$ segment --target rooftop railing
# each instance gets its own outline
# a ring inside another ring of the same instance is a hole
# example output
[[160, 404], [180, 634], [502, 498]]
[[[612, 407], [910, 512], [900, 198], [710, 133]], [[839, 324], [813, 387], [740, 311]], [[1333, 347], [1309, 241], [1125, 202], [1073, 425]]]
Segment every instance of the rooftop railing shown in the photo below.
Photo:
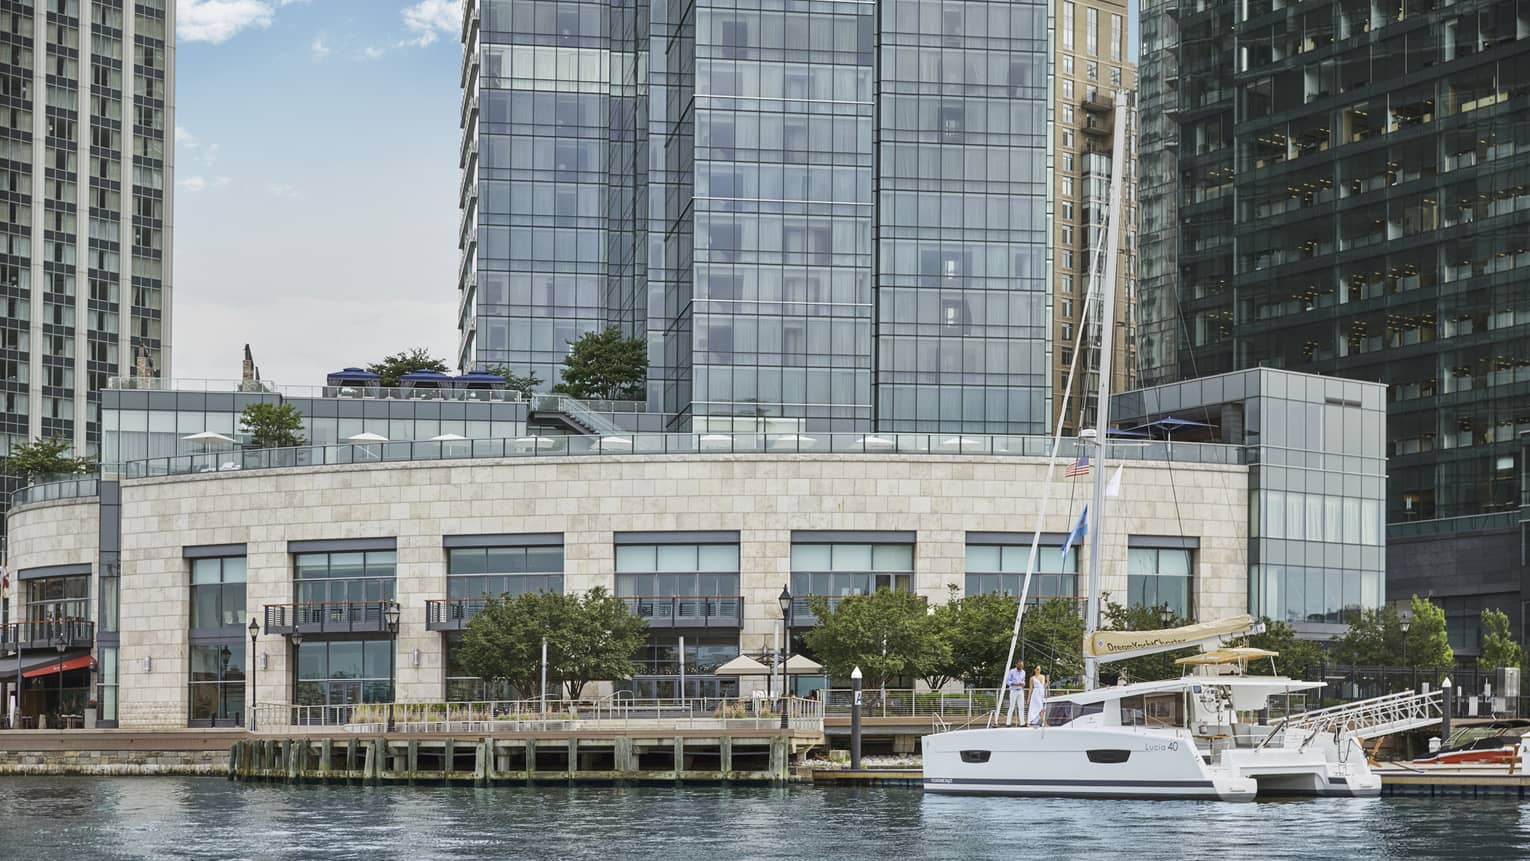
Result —
[[524, 400], [519, 390], [422, 386], [406, 387], [386, 387], [361, 383], [350, 385], [298, 386], [280, 385], [266, 381], [250, 381], [187, 379], [146, 379], [113, 377], [108, 380], [108, 389], [119, 391], [155, 391], [172, 392], [278, 394], [286, 398], [323, 398], [401, 400], [435, 400], [501, 402], [518, 402]]
[[[532, 436], [510, 439], [485, 439], [454, 441], [408, 441], [213, 452], [131, 461], [122, 465], [121, 477], [131, 479], [252, 470], [395, 462], [579, 456], [697, 454], [811, 454], [1012, 457], [1045, 457], [1050, 453], [1051, 439], [1039, 436], [954, 436], [947, 434], [878, 434], [848, 433], [710, 434], [616, 434], [601, 436]], [[1224, 465], [1245, 464], [1244, 447], [1204, 443], [1131, 442], [1114, 442], [1110, 458], [1117, 460]], [[1071, 458], [1078, 449], [1067, 443], [1062, 454]]]
[[56, 500], [94, 497], [99, 495], [99, 484], [96, 477], [92, 476], [51, 481], [27, 486], [12, 493], [10, 497], [10, 505], [12, 509], [25, 504]]

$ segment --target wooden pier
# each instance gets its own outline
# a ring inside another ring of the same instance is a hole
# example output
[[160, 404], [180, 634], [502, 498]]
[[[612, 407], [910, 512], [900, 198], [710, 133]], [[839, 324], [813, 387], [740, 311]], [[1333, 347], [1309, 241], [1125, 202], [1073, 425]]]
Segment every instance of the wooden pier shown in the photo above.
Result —
[[561, 783], [778, 783], [799, 779], [790, 766], [795, 756], [822, 743], [822, 734], [791, 730], [685, 731], [634, 733], [546, 731], [496, 734], [477, 737], [420, 734], [317, 736], [251, 738], [235, 743], [229, 751], [228, 775], [232, 780], [307, 783], [503, 785]]
[[1376, 769], [1383, 782], [1383, 796], [1429, 796], [1510, 797], [1523, 799], [1530, 795], [1530, 775], [1519, 769], [1511, 771], [1505, 766], [1415, 767], [1400, 763], [1383, 763]]

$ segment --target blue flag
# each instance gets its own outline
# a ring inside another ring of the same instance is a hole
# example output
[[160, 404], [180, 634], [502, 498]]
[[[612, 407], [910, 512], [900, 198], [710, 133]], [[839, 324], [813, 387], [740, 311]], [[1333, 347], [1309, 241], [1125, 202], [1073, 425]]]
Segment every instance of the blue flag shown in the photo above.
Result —
[[1069, 550], [1076, 542], [1081, 543], [1087, 532], [1087, 525], [1088, 505], [1086, 504], [1077, 521], [1070, 532], [1061, 549], [1061, 554], [1065, 557]]

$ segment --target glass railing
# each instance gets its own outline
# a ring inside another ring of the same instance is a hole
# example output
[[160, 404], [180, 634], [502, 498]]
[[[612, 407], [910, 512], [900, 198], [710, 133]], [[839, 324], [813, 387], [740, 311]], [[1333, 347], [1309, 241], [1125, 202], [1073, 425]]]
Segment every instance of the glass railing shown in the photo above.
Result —
[[12, 493], [10, 499], [10, 509], [27, 504], [54, 500], [95, 497], [99, 495], [99, 484], [95, 476], [52, 481], [26, 486]]
[[[751, 454], [783, 455], [807, 454], [1023, 457], [1040, 458], [1050, 455], [1052, 439], [1039, 436], [989, 436], [889, 433], [810, 433], [774, 434], [610, 434], [603, 436], [530, 436], [511, 439], [383, 442], [203, 453], [131, 461], [121, 465], [120, 476], [129, 479], [254, 470], [395, 462], [544, 457], [695, 454], [704, 455]], [[1155, 441], [1113, 441], [1109, 458], [1122, 461], [1241, 465], [1246, 463], [1245, 447], [1206, 443], [1170, 443]], [[1081, 450], [1073, 443], [1065, 441], [1060, 454], [1071, 460]]]
[[287, 398], [326, 398], [400, 400], [443, 400], [460, 401], [515, 402], [524, 400], [520, 392], [512, 389], [462, 388], [452, 385], [438, 388], [434, 386], [388, 387], [360, 382], [346, 385], [302, 386], [279, 385], [266, 381], [251, 381], [112, 377], [108, 379], [108, 389], [119, 391], [213, 392], [220, 393], [235, 392], [277, 394]]

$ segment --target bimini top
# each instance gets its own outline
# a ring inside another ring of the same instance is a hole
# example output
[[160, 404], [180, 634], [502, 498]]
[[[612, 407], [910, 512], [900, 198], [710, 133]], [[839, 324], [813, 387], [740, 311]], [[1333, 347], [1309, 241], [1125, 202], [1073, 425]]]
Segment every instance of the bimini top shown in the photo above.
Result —
[[1323, 688], [1325, 683], [1298, 680], [1277, 676], [1184, 676], [1178, 678], [1102, 687], [1092, 690], [1046, 697], [1048, 703], [1063, 701], [1081, 705], [1112, 701], [1139, 695], [1176, 692], [1201, 687], [1225, 687], [1233, 690], [1235, 704], [1258, 701], [1258, 705], [1248, 706], [1249, 709], [1261, 707], [1264, 700], [1271, 696]]
[[1228, 647], [1182, 658], [1175, 660], [1176, 665], [1206, 666], [1235, 664], [1240, 665], [1254, 660], [1277, 657], [1279, 653], [1274, 651], [1249, 647]]

